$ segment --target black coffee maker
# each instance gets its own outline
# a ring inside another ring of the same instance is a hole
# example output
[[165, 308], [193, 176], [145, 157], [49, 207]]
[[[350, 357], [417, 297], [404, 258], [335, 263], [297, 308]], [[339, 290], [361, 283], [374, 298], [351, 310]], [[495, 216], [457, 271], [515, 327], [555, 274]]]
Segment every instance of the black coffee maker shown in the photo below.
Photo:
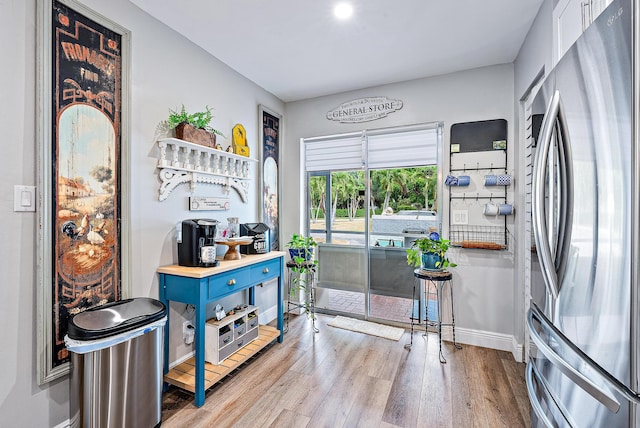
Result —
[[180, 266], [199, 267], [212, 267], [217, 266], [219, 262], [216, 259], [216, 247], [215, 240], [218, 221], [213, 219], [190, 219], [182, 221], [181, 228], [181, 236], [178, 237], [178, 262]]

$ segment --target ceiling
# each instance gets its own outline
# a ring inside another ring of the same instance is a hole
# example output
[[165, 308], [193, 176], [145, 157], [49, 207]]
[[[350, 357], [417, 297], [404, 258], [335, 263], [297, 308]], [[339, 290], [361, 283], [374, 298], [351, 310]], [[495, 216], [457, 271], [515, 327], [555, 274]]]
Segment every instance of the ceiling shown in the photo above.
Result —
[[129, 0], [134, 4], [195, 43], [250, 80], [287, 102], [496, 64], [511, 63], [515, 58], [543, 0], [340, 0], [353, 4], [354, 13], [350, 20], [340, 21], [333, 17], [332, 8], [339, 0]]

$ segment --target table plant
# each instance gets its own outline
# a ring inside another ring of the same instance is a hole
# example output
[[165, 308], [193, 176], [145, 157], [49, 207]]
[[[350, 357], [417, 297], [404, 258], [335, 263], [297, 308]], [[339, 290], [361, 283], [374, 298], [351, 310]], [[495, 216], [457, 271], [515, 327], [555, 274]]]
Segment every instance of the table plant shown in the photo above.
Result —
[[177, 138], [210, 147], [215, 147], [216, 135], [221, 135], [224, 139], [224, 134], [216, 129], [212, 128], [210, 124], [213, 118], [212, 109], [206, 106], [204, 111], [192, 113], [188, 113], [183, 104], [180, 111], [171, 110], [167, 120], [168, 128], [175, 129]]
[[411, 247], [407, 249], [407, 262], [409, 266], [420, 267], [427, 270], [443, 270], [449, 267], [456, 267], [457, 265], [449, 260], [447, 256], [447, 252], [450, 247], [450, 241], [440, 237], [439, 233], [435, 232], [431, 232], [427, 237], [417, 239], [413, 243]]

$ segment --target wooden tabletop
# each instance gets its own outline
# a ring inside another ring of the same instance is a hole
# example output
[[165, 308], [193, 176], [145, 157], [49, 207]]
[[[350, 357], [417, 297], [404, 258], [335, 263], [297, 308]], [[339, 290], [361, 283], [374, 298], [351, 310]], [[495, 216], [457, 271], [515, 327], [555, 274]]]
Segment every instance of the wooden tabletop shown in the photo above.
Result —
[[180, 276], [196, 278], [202, 278], [228, 271], [260, 262], [285, 256], [285, 252], [281, 251], [272, 251], [264, 254], [246, 255], [243, 254], [241, 259], [237, 260], [225, 260], [219, 259], [219, 265], [215, 267], [204, 268], [202, 267], [193, 267], [181, 266], [176, 264], [172, 265], [162, 266], [157, 269], [158, 273], [175, 275]]

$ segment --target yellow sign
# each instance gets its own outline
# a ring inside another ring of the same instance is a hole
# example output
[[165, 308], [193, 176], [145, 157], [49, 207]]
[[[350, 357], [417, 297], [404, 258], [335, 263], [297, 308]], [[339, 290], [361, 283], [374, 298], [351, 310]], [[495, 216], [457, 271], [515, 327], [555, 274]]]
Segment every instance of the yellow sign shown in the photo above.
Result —
[[240, 124], [236, 124], [233, 128], [233, 136], [232, 140], [233, 152], [239, 155], [248, 157], [250, 152], [249, 148], [247, 144], [246, 133], [245, 128]]

